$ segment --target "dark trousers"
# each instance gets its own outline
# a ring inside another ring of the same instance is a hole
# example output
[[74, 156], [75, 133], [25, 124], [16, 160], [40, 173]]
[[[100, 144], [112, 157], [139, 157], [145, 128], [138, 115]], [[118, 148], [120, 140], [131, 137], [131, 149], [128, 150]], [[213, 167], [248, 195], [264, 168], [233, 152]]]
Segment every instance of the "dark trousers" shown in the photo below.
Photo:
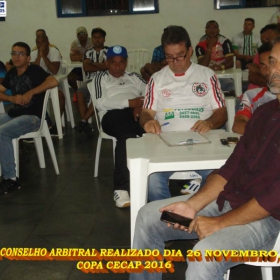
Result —
[[127, 167], [126, 150], [126, 140], [130, 138], [136, 138], [136, 135], [141, 136], [144, 132], [138, 121], [135, 121], [133, 115], [133, 108], [126, 108], [124, 109], [117, 109], [108, 111], [103, 117], [102, 122], [102, 127], [104, 132], [111, 136], [115, 137], [117, 140], [115, 151], [115, 165], [114, 174], [113, 178], [114, 190], [124, 190], [129, 191], [130, 184], [129, 175], [129, 171]]

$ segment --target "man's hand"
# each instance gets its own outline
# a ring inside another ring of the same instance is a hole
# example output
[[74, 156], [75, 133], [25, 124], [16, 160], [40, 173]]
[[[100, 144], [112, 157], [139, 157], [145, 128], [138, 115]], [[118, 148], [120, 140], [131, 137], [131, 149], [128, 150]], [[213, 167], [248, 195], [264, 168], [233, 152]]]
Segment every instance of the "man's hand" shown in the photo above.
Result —
[[142, 106], [137, 107], [133, 108], [133, 112], [134, 120], [137, 121], [139, 117], [142, 110]]
[[212, 123], [206, 120], [200, 120], [196, 122], [190, 130], [192, 131], [196, 131], [200, 133], [205, 133], [212, 129], [213, 125]]
[[47, 57], [48, 53], [49, 53], [49, 49], [47, 45], [43, 45], [39, 48], [38, 53], [38, 55], [41, 57]]
[[212, 50], [213, 46], [218, 42], [218, 38], [217, 33], [215, 36], [209, 37], [208, 36], [207, 43], [207, 48], [211, 50]]
[[33, 96], [34, 95], [29, 92], [31, 91], [26, 92], [26, 93], [22, 95], [22, 100], [23, 104], [27, 104], [30, 103], [31, 100]]
[[150, 120], [145, 123], [143, 127], [146, 132], [149, 133], [160, 134], [161, 132], [161, 128], [158, 122], [159, 121], [152, 119], [154, 120]]
[[[171, 204], [164, 207], [159, 210], [161, 212], [166, 211], [170, 211], [182, 216], [193, 219], [196, 213], [196, 211], [189, 205], [188, 201], [183, 202], [183, 201], [181, 202], [176, 202]], [[184, 226], [178, 225], [180, 224], [175, 224], [173, 225], [169, 223], [167, 223], [168, 228], [169, 227], [173, 227], [174, 229], [178, 229], [188, 231], [188, 228]], [[193, 223], [192, 221], [190, 225]]]
[[129, 106], [130, 108], [141, 107], [143, 106], [144, 97], [142, 96], [132, 99], [129, 100]]
[[16, 94], [18, 95], [12, 96], [10, 97], [10, 101], [15, 104], [22, 105], [24, 105], [23, 101], [22, 96], [21, 94]]
[[223, 228], [220, 221], [221, 220], [220, 217], [213, 217], [197, 216], [191, 223], [188, 229], [189, 234], [190, 233], [194, 230], [197, 234], [200, 240], [206, 237]]

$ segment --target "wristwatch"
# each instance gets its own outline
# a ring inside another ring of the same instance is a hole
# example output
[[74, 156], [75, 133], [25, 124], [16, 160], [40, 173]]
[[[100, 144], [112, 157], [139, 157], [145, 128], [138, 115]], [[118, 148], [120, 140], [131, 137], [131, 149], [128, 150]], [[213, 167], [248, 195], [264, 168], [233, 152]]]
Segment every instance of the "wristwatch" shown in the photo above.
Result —
[[223, 70], [225, 70], [225, 65], [221, 64], [220, 65], [221, 70], [225, 71]]

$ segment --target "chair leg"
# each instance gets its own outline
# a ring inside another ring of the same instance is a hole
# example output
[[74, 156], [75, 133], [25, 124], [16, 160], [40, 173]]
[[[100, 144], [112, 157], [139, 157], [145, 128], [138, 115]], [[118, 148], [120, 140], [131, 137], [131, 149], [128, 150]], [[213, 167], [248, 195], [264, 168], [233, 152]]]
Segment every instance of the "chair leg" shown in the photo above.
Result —
[[229, 280], [230, 273], [230, 269], [228, 269], [226, 273], [225, 275], [224, 273], [224, 280]]
[[12, 140], [13, 147], [14, 151], [14, 155], [16, 168], [16, 177], [19, 177], [19, 154], [18, 139], [16, 138]]
[[42, 143], [42, 139], [41, 137], [37, 137], [33, 139], [35, 140], [34, 141], [36, 150], [39, 163], [40, 168], [44, 168], [46, 167], [45, 162], [43, 147]]
[[261, 267], [262, 279], [263, 280], [273, 280], [272, 269], [272, 267]]
[[43, 134], [46, 140], [50, 154], [51, 156], [55, 171], [57, 175], [60, 174], [57, 161], [55, 152], [53, 144], [49, 131], [48, 127], [46, 122], [45, 121], [43, 128]]
[[96, 152], [95, 161], [94, 176], [94, 177], [98, 177], [98, 171], [99, 163], [100, 153], [102, 141], [102, 139], [101, 135], [99, 135], [97, 145]]

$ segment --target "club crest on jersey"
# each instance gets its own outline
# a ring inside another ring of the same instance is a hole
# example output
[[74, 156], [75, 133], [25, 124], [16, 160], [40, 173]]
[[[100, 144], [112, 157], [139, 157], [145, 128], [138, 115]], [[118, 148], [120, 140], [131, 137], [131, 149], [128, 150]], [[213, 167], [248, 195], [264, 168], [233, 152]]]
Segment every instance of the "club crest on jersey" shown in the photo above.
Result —
[[165, 89], [162, 91], [162, 96], [167, 98], [170, 97], [171, 93], [172, 94], [171, 90]]
[[192, 90], [195, 95], [199, 97], [201, 97], [205, 96], [208, 92], [208, 88], [206, 84], [204, 83], [194, 83], [192, 87]]

